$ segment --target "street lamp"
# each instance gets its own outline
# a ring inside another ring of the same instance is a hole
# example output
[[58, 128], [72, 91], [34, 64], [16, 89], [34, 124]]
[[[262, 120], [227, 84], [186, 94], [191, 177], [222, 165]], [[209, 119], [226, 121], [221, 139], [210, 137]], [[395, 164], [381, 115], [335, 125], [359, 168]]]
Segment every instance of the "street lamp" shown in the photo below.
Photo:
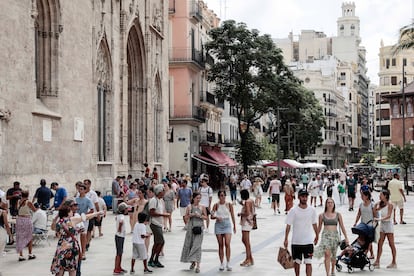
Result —
[[290, 155], [290, 144], [291, 146], [290, 139], [290, 135], [291, 137], [290, 132], [290, 127], [291, 125], [294, 126], [298, 124], [294, 123], [288, 123], [288, 155]]
[[289, 108], [285, 108], [277, 107], [277, 130], [278, 134], [277, 149], [277, 155], [278, 173], [280, 178], [282, 177], [281, 173], [280, 162], [280, 146], [281, 142], [280, 127], [280, 111], [286, 110]]

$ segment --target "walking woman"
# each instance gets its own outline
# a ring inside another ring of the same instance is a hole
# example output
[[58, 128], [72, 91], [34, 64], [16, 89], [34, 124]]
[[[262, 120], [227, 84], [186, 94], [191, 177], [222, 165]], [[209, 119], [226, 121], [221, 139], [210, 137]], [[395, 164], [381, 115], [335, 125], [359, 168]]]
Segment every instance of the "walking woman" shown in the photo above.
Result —
[[200, 273], [200, 265], [202, 249], [203, 233], [203, 229], [204, 221], [207, 217], [206, 210], [204, 206], [200, 205], [201, 196], [199, 192], [194, 192], [192, 202], [186, 209], [186, 221], [188, 221], [186, 234], [181, 256], [181, 262], [191, 262], [190, 269], [191, 270], [195, 269], [195, 273]]
[[295, 194], [294, 189], [290, 180], [288, 178], [284, 186], [285, 198], [284, 196], [285, 202], [285, 213], [286, 215], [293, 206], [293, 202], [295, 198]]
[[167, 179], [163, 179], [164, 189], [165, 190], [164, 197], [165, 208], [167, 213], [169, 213], [169, 217], [164, 217], [164, 230], [170, 232], [171, 232], [172, 226], [172, 214], [175, 208], [174, 209], [175, 205], [174, 203], [175, 201], [176, 195], [175, 191], [171, 188], [171, 183], [168, 183]]
[[[230, 264], [230, 257], [231, 253], [230, 244], [232, 235], [232, 231], [235, 235], [236, 229], [234, 211], [232, 203], [226, 202], [226, 191], [222, 190], [218, 192], [219, 202], [215, 203], [213, 206], [211, 214], [211, 219], [216, 219], [215, 228], [215, 232], [217, 240], [219, 247], [220, 271], [224, 271], [225, 267], [229, 271], [233, 270]], [[224, 266], [224, 246], [226, 249], [226, 266]], [[231, 227], [233, 223], [233, 231]], [[232, 224], [230, 221], [231, 218]]]
[[393, 205], [389, 201], [390, 194], [388, 190], [382, 190], [380, 194], [380, 201], [374, 205], [375, 219], [380, 222], [380, 237], [378, 242], [377, 259], [375, 260], [374, 267], [379, 269], [380, 265], [380, 260], [382, 253], [382, 248], [386, 237], [388, 240], [388, 242], [391, 249], [392, 257], [392, 262], [386, 267], [389, 269], [397, 269], [396, 258], [396, 249], [394, 241], [394, 233], [393, 224], [391, 219], [393, 212]]
[[[364, 190], [366, 191], [361, 191], [361, 197], [362, 201], [359, 207], [357, 215], [355, 221], [354, 226], [356, 226], [359, 220], [360, 219], [361, 219], [361, 223], [364, 223], [373, 226], [374, 218], [374, 205], [371, 200], [371, 192], [368, 190]], [[372, 245], [372, 243], [370, 243], [368, 248], [370, 252], [370, 259], [374, 259], [374, 255]]]
[[253, 183], [253, 186], [252, 191], [254, 192], [255, 198], [255, 207], [260, 208], [261, 208], [261, 204], [263, 192], [262, 186], [264, 182], [263, 181], [260, 177], [256, 177]]
[[78, 204], [72, 200], [68, 200], [64, 205], [60, 207], [56, 224], [56, 233], [58, 233], [59, 238], [53, 260], [51, 266], [51, 272], [56, 275], [63, 275], [67, 271], [70, 276], [75, 276], [80, 265], [81, 249], [77, 238], [78, 232], [82, 230], [76, 226], [78, 224], [102, 214], [104, 212], [97, 212], [86, 214], [88, 215], [83, 214], [80, 216], [74, 216]]
[[33, 204], [33, 203], [28, 200], [29, 195], [29, 191], [22, 191], [22, 196], [19, 202], [18, 209], [18, 215], [16, 221], [16, 249], [19, 254], [19, 261], [27, 260], [23, 256], [23, 250], [27, 245], [29, 253], [28, 258], [30, 260], [37, 258], [32, 252], [33, 242], [32, 236], [33, 228], [31, 219], [32, 215], [31, 214], [36, 211], [36, 209]]
[[340, 236], [338, 230], [338, 224], [345, 238], [346, 244], [349, 244], [348, 238], [346, 232], [343, 222], [342, 215], [335, 211], [335, 201], [331, 198], [327, 198], [325, 202], [325, 208], [324, 212], [319, 215], [317, 232], [318, 236], [322, 229], [323, 228], [322, 234], [319, 246], [315, 250], [315, 257], [320, 258], [324, 257], [325, 270], [327, 276], [334, 276], [335, 272], [336, 254], [338, 245], [340, 240]]
[[254, 261], [252, 255], [250, 241], [250, 232], [253, 226], [253, 217], [255, 212], [254, 208], [254, 204], [253, 200], [249, 198], [249, 192], [246, 190], [242, 190], [240, 191], [242, 203], [243, 201], [243, 206], [240, 213], [237, 214], [240, 216], [240, 223], [242, 231], [242, 241], [245, 247], [246, 257], [244, 261], [240, 265], [245, 267], [249, 266], [254, 265]]

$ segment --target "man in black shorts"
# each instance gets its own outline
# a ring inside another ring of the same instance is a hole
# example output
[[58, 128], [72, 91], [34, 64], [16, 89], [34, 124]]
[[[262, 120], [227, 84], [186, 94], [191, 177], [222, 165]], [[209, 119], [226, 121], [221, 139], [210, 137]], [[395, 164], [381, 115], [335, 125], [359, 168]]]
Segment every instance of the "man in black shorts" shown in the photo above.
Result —
[[[294, 261], [294, 268], [296, 276], [300, 275], [300, 265], [303, 259], [306, 266], [306, 276], [312, 276], [312, 265], [313, 245], [318, 243], [317, 220], [317, 216], [315, 208], [307, 204], [308, 196], [307, 190], [303, 189], [298, 192], [299, 204], [290, 210], [286, 218], [286, 226], [284, 244], [286, 249], [288, 245], [288, 236], [291, 228], [293, 228], [291, 245], [292, 253], [292, 257]], [[314, 233], [311, 232], [313, 228]]]

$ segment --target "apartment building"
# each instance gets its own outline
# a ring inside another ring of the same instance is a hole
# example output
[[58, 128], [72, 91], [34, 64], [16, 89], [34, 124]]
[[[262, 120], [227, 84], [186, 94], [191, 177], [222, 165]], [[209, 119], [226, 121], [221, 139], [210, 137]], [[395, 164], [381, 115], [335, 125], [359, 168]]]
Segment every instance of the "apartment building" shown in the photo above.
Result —
[[234, 165], [234, 161], [221, 150], [224, 142], [221, 129], [222, 123], [221, 119], [224, 109], [224, 103], [217, 100], [214, 93], [214, 83], [207, 82], [207, 70], [213, 59], [204, 51], [204, 44], [209, 40], [208, 31], [219, 26], [219, 19], [213, 11], [208, 9], [207, 5], [202, 1], [196, 0], [186, 0], [178, 1], [171, 0], [169, 5], [170, 39], [169, 62], [170, 86], [170, 144], [170, 171], [179, 171], [185, 173], [194, 173], [209, 172], [213, 175], [217, 175], [217, 170], [223, 166]]
[[[325, 164], [329, 167], [339, 167], [343, 165], [343, 161], [357, 161], [369, 148], [370, 133], [369, 128], [369, 95], [368, 90], [369, 80], [366, 74], [366, 52], [364, 47], [360, 46], [361, 39], [359, 35], [360, 24], [359, 19], [355, 14], [355, 3], [342, 3], [342, 14], [337, 21], [337, 36], [328, 37], [322, 32], [311, 30], [302, 30], [299, 36], [294, 36], [291, 32], [287, 38], [274, 40], [277, 46], [282, 49], [285, 62], [290, 65], [295, 74], [303, 80], [305, 86], [314, 91], [321, 104], [324, 108], [328, 128], [323, 130], [325, 139], [321, 148], [316, 150], [314, 154], [306, 157], [306, 159], [320, 162]], [[323, 148], [323, 145], [335, 144], [337, 148]], [[327, 98], [320, 97], [325, 94]], [[341, 118], [333, 120], [332, 117], [337, 118]]]
[[[395, 124], [398, 120], [393, 120], [402, 117], [402, 106], [399, 108], [397, 103], [402, 103], [402, 93], [403, 73], [404, 71], [404, 82], [405, 86], [409, 85], [414, 79], [414, 49], [408, 49], [396, 52], [393, 45], [389, 45], [385, 46], [381, 40], [381, 46], [379, 52], [379, 58], [380, 66], [378, 75], [379, 77], [379, 85], [375, 92], [375, 125], [376, 133], [375, 137], [376, 147], [384, 152], [393, 144], [398, 144], [402, 145], [402, 121], [398, 119], [400, 128], [399, 130]], [[406, 115], [411, 116], [407, 109], [411, 98], [407, 96]], [[407, 125], [407, 132], [413, 125]], [[406, 132], [406, 141], [409, 142], [408, 134]], [[390, 105], [390, 102], [393, 106], [393, 109]]]

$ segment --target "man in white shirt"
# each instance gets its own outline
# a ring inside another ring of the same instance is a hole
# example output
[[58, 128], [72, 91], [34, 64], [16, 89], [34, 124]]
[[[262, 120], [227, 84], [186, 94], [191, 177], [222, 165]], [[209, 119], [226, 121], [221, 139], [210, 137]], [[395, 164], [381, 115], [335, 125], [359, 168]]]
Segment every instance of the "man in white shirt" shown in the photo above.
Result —
[[390, 200], [392, 203], [394, 208], [393, 212], [393, 216], [394, 224], [397, 224], [396, 217], [396, 208], [400, 209], [400, 224], [405, 224], [407, 223], [403, 220], [404, 208], [404, 202], [406, 202], [406, 198], [404, 192], [404, 186], [403, 182], [399, 180], [399, 174], [395, 173], [393, 179], [389, 182], [388, 187], [388, 188], [390, 192]]
[[207, 176], [205, 175], [204, 175], [200, 182], [201, 186], [199, 190], [201, 196], [200, 205], [204, 206], [206, 209], [207, 215], [205, 232], [207, 232], [208, 234], [210, 220], [209, 218], [212, 199], [213, 195], [213, 191], [211, 187], [208, 184], [209, 180]]
[[[87, 179], [86, 178], [83, 182], [86, 187], [86, 194], [85, 196], [90, 199], [93, 204], [94, 208], [95, 209], [91, 212], [95, 212], [99, 211], [99, 203], [98, 198], [99, 198], [95, 191], [91, 189], [91, 180]], [[97, 219], [100, 219], [100, 215], [89, 220], [89, 222], [87, 230], [87, 239], [86, 250], [90, 249], [89, 248], [92, 237], [92, 233]]]
[[280, 215], [280, 208], [279, 210], [280, 204], [280, 197], [281, 183], [277, 176], [273, 176], [269, 186], [269, 197], [273, 198], [272, 199], [271, 207], [274, 211], [274, 214], [276, 214], [276, 210]]
[[240, 183], [240, 189], [242, 190], [246, 190], [251, 191], [252, 184], [250, 180], [248, 179], [247, 175], [244, 175], [244, 177], [242, 181]]
[[[284, 247], [288, 248], [288, 237], [291, 227], [293, 227], [291, 244], [292, 256], [294, 263], [295, 276], [299, 276], [300, 272], [300, 266], [303, 257], [306, 268], [306, 276], [312, 276], [312, 265], [313, 245], [318, 243], [317, 222], [316, 208], [307, 205], [308, 193], [306, 189], [302, 189], [298, 192], [299, 204], [292, 209], [291, 209], [286, 218], [286, 226], [284, 243]], [[314, 232], [315, 234], [312, 233], [312, 227]]]
[[162, 251], [165, 242], [162, 229], [163, 225], [164, 217], [168, 217], [169, 213], [166, 212], [163, 198], [164, 196], [164, 186], [161, 184], [157, 184], [154, 188], [155, 197], [151, 198], [148, 205], [149, 213], [151, 217], [150, 223], [150, 227], [152, 231], [154, 239], [154, 242], [152, 250], [151, 257], [148, 263], [149, 266], [163, 268], [164, 266], [159, 261], [159, 256]]
[[39, 203], [35, 202], [37, 203], [34, 203], [34, 208], [35, 206], [36, 210], [33, 214], [32, 218], [33, 230], [33, 234], [42, 234], [47, 231], [47, 215], [45, 211], [41, 209]]

